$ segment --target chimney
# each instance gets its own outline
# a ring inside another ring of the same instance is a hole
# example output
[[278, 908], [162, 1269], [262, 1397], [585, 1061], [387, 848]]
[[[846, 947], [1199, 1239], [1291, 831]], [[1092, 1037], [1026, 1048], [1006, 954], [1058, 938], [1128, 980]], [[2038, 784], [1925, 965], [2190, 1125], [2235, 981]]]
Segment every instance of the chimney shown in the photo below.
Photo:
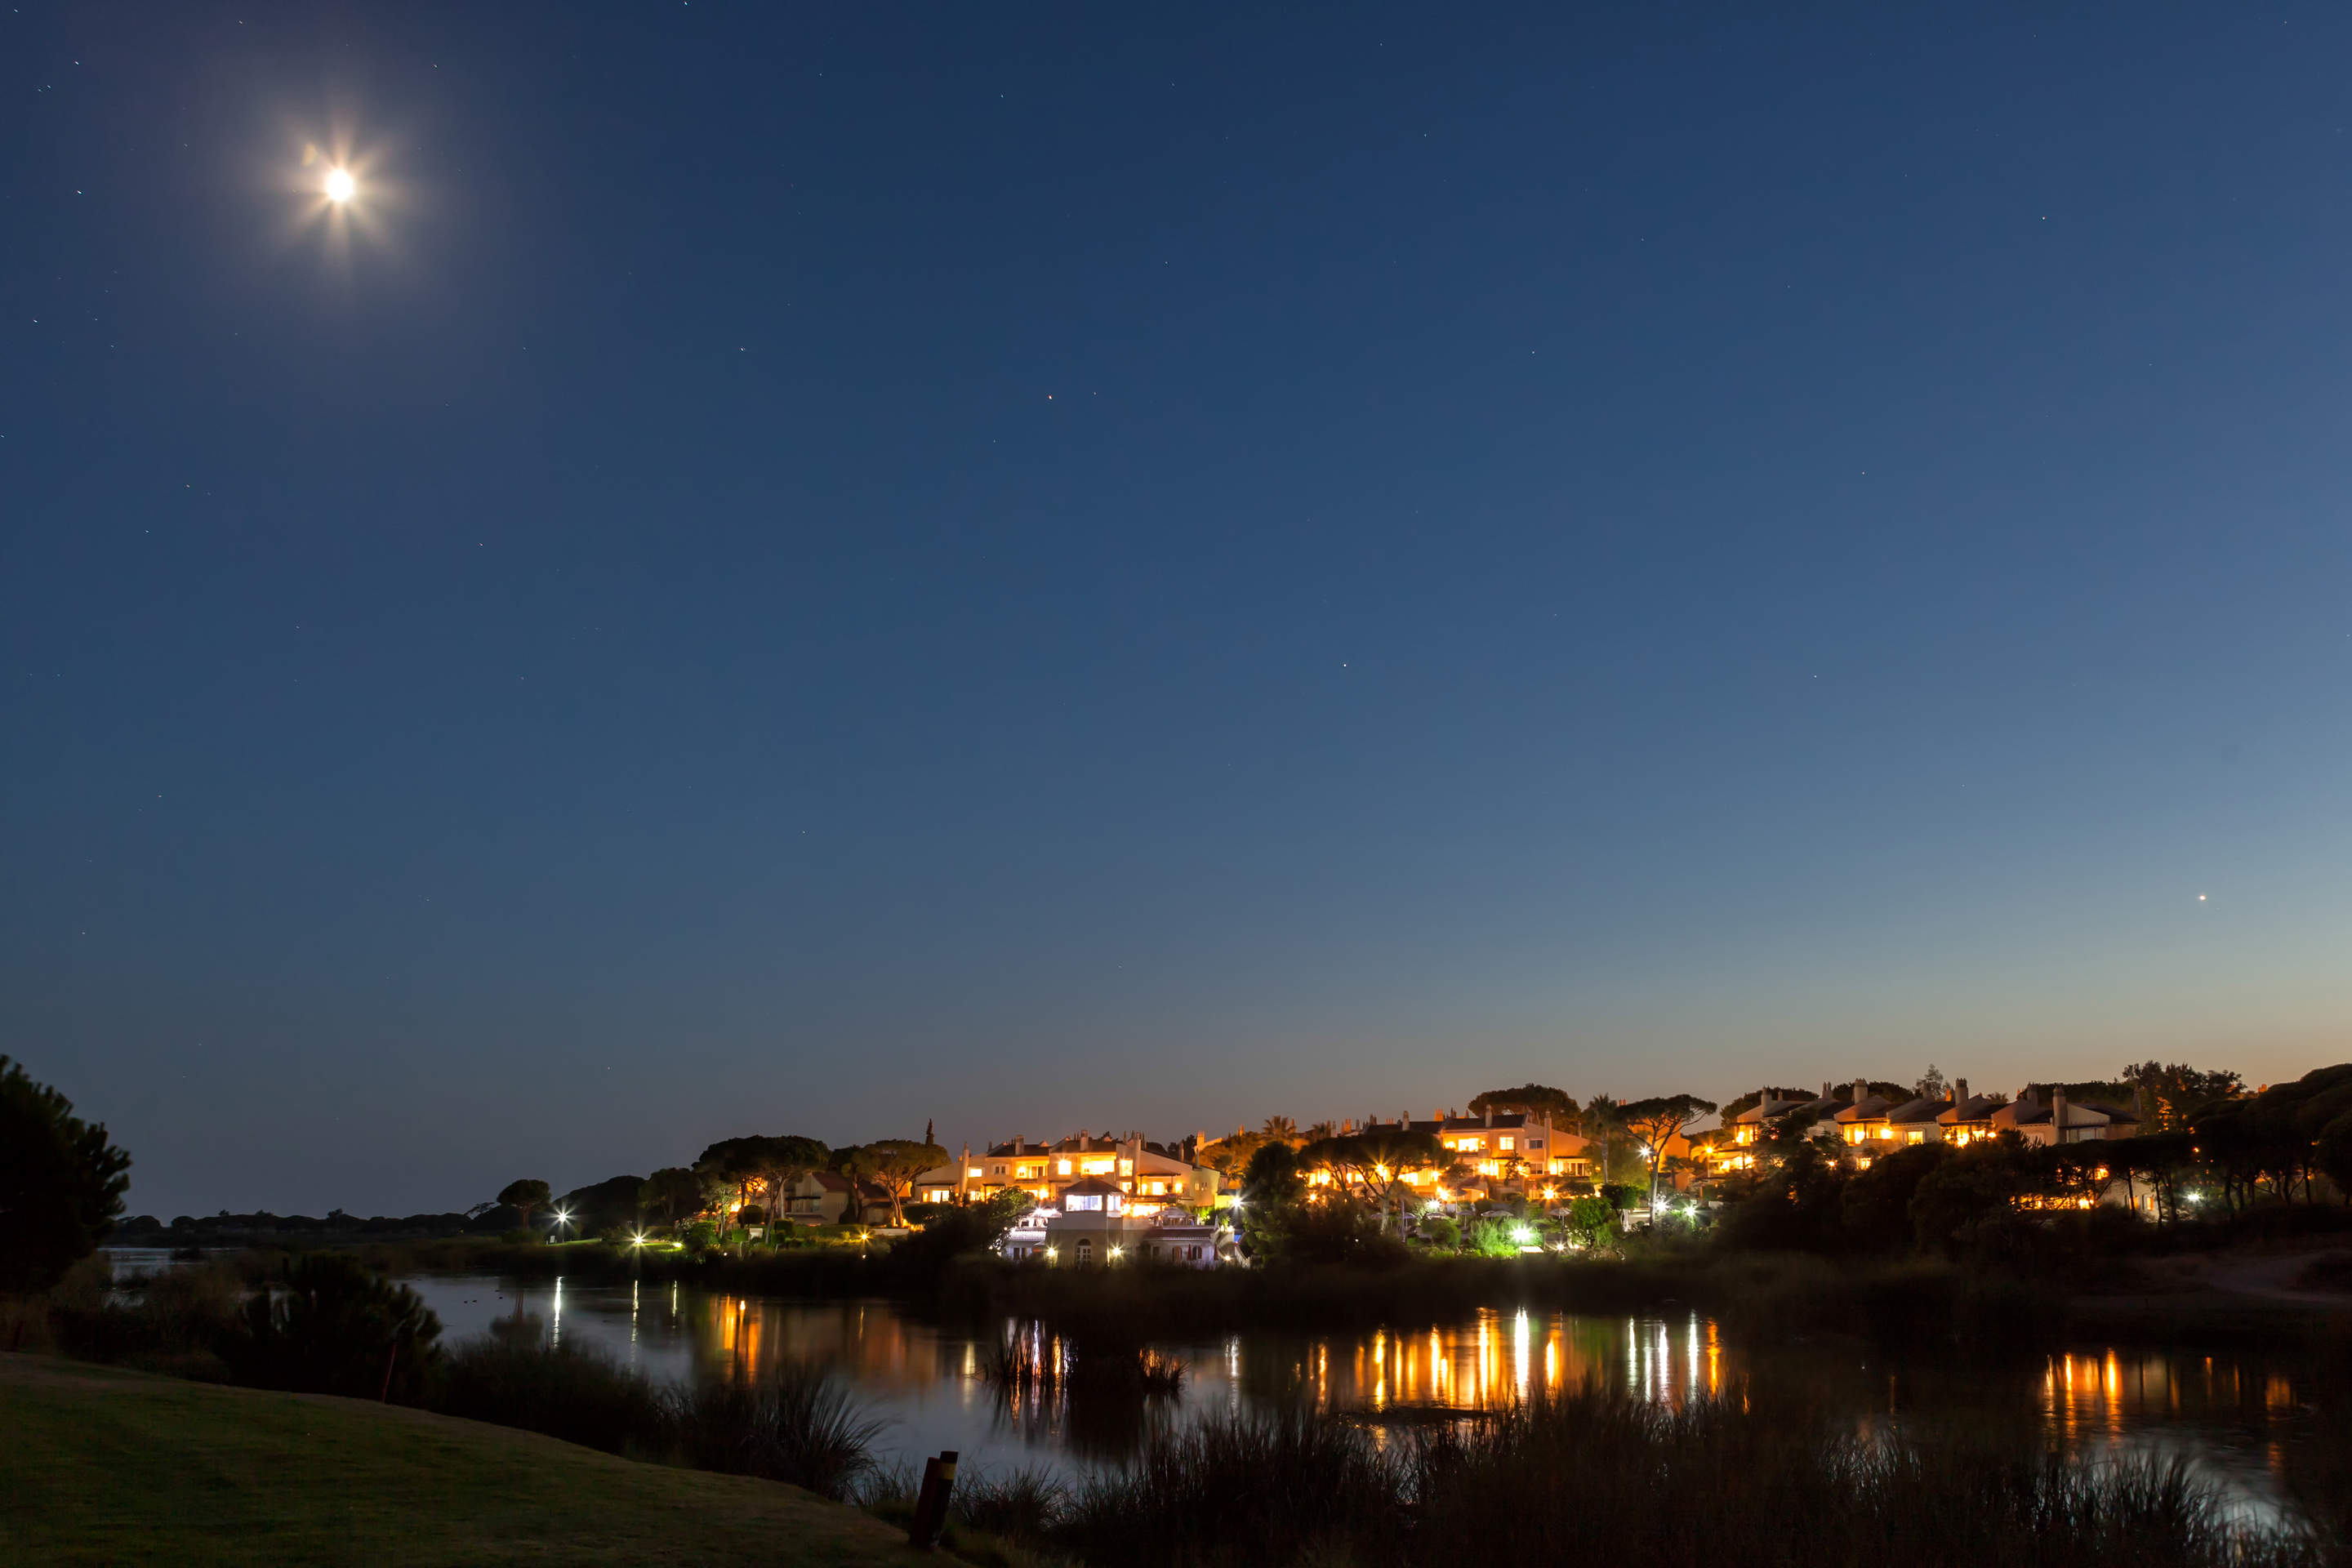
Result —
[[1964, 1078], [1956, 1078], [1953, 1081], [1953, 1105], [1956, 1110], [1969, 1099], [1967, 1081]]
[[1857, 1077], [1853, 1085], [1853, 1100], [1854, 1105], [1858, 1110], [1867, 1094], [1867, 1080]]
[[2063, 1086], [2053, 1086], [2052, 1098], [2053, 1144], [2065, 1142], [2065, 1126], [2067, 1107], [2066, 1093]]
[[1491, 1102], [1485, 1113], [1485, 1125], [1490, 1129], [1494, 1124], [1494, 1113]]
[[1830, 1081], [1824, 1080], [1822, 1085], [1820, 1099], [1827, 1100], [1832, 1098], [1833, 1086]]

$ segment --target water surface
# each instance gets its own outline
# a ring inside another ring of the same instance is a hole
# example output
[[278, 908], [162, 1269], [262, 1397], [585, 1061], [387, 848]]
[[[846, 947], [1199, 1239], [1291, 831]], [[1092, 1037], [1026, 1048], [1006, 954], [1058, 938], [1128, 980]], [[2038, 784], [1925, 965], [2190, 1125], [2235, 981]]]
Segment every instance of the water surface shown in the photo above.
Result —
[[791, 1359], [815, 1359], [835, 1368], [868, 1406], [889, 1422], [883, 1444], [893, 1463], [954, 1447], [980, 1469], [1028, 1466], [1070, 1475], [1127, 1457], [1153, 1426], [1213, 1412], [1312, 1408], [1399, 1422], [1431, 1410], [1494, 1410], [1540, 1388], [1567, 1391], [1591, 1383], [1675, 1405], [1696, 1396], [1795, 1397], [1848, 1414], [1863, 1430], [1961, 1420], [2010, 1427], [2086, 1457], [2149, 1451], [2187, 1456], [2217, 1479], [2249, 1516], [2276, 1518], [2288, 1499], [2287, 1472], [2321, 1437], [2310, 1371], [2293, 1357], [2088, 1347], [2028, 1361], [1983, 1362], [1965, 1354], [1895, 1360], [1853, 1347], [1748, 1350], [1726, 1343], [1712, 1321], [1693, 1312], [1623, 1316], [1485, 1311], [1465, 1321], [1411, 1332], [1246, 1333], [1155, 1346], [1187, 1363], [1181, 1395], [1143, 1404], [1010, 1398], [984, 1374], [1004, 1337], [1024, 1334], [1050, 1353], [1054, 1342], [1034, 1325], [1007, 1322], [986, 1333], [925, 1324], [880, 1301], [813, 1302], [709, 1294], [674, 1282], [586, 1286], [470, 1276], [409, 1279], [441, 1316], [450, 1340], [520, 1321], [523, 1332], [596, 1345], [663, 1381], [732, 1376]]

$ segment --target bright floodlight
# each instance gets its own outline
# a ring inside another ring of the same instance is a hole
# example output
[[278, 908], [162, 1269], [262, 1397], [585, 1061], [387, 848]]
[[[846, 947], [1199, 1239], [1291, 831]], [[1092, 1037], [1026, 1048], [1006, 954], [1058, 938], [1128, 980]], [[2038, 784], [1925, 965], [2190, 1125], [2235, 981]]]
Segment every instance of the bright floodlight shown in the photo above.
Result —
[[327, 175], [324, 189], [329, 201], [339, 204], [348, 202], [355, 193], [355, 180], [347, 170], [339, 168], [331, 171]]

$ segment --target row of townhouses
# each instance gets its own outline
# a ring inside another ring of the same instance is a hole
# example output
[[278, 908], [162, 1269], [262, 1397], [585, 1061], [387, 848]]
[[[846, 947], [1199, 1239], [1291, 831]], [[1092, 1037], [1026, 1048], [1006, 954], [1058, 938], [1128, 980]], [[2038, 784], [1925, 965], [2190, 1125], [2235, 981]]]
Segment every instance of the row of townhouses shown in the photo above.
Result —
[[[1003, 1243], [1008, 1258], [1083, 1264], [1137, 1258], [1206, 1267], [1233, 1257], [1233, 1232], [1213, 1217], [1221, 1199], [1234, 1194], [1239, 1180], [1204, 1163], [1203, 1151], [1216, 1142], [1202, 1133], [1173, 1144], [1080, 1132], [1048, 1143], [1020, 1136], [976, 1152], [967, 1144], [953, 1163], [922, 1173], [912, 1185], [911, 1201], [926, 1204], [976, 1202], [1017, 1189], [1037, 1204]], [[1926, 1142], [1963, 1144], [2010, 1131], [2041, 1145], [2125, 1138], [2138, 1132], [2138, 1117], [2128, 1108], [2021, 1089], [2015, 1098], [1971, 1094], [1964, 1079], [1947, 1096], [1890, 1100], [1858, 1079], [1847, 1087], [1823, 1082], [1819, 1097], [1787, 1097], [1769, 1090], [1716, 1131], [1675, 1136], [1661, 1152], [1677, 1188], [1755, 1168], [1757, 1144], [1773, 1127], [1802, 1112], [1818, 1137], [1843, 1142], [1863, 1167], [1893, 1150]], [[1455, 1159], [1451, 1170], [1405, 1170], [1403, 1183], [1429, 1200], [1451, 1204], [1514, 1195], [1548, 1203], [1596, 1176], [1600, 1142], [1556, 1126], [1545, 1115], [1509, 1111], [1467, 1116], [1439, 1110], [1425, 1119], [1366, 1117], [1339, 1123], [1341, 1134], [1408, 1132], [1431, 1135]], [[878, 1186], [823, 1171], [804, 1177], [789, 1199], [789, 1218], [803, 1223], [880, 1223], [889, 1210], [888, 1194]], [[1309, 1184], [1328, 1185], [1331, 1173], [1314, 1172]]]
[[1870, 1092], [1866, 1081], [1858, 1079], [1842, 1092], [1827, 1082], [1817, 1099], [1787, 1099], [1765, 1089], [1755, 1105], [1738, 1113], [1703, 1151], [1713, 1174], [1753, 1168], [1756, 1145], [1773, 1126], [1806, 1111], [1818, 1137], [1833, 1138], [1853, 1148], [1856, 1163], [1865, 1167], [1874, 1159], [1895, 1149], [1927, 1142], [1964, 1143], [2013, 1131], [2028, 1142], [2046, 1146], [2131, 1137], [2139, 1131], [2139, 1117], [2131, 1110], [2097, 1101], [2070, 1100], [2063, 1088], [2053, 1089], [2046, 1100], [2023, 1089], [2015, 1098], [1970, 1094], [1964, 1078], [1943, 1098], [1916, 1097], [1898, 1102]]

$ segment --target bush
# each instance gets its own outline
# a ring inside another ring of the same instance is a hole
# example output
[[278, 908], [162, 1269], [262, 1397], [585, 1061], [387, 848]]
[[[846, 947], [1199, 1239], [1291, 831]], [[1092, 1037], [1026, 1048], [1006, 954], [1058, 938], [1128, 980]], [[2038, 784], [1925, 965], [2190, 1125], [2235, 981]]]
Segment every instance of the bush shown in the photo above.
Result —
[[226, 1345], [228, 1362], [239, 1381], [272, 1388], [415, 1402], [436, 1355], [440, 1321], [414, 1291], [383, 1279], [345, 1253], [300, 1254], [286, 1264], [278, 1280], [245, 1303], [242, 1333]]
[[1443, 1215], [1430, 1215], [1420, 1220], [1416, 1226], [1422, 1238], [1433, 1248], [1450, 1252], [1458, 1249], [1461, 1244], [1461, 1230], [1454, 1220]]
[[660, 1394], [642, 1373], [624, 1367], [601, 1350], [571, 1344], [553, 1345], [516, 1335], [490, 1335], [462, 1342], [446, 1355], [430, 1403], [444, 1414], [522, 1428], [611, 1453], [661, 1458], [668, 1450], [667, 1411]]
[[243, 1314], [249, 1291], [234, 1266], [217, 1263], [167, 1270], [129, 1280], [112, 1292], [61, 1291], [53, 1316], [57, 1342], [72, 1354], [94, 1360], [128, 1364], [153, 1372], [207, 1380], [226, 1380], [238, 1342], [246, 1331]]
[[839, 1501], [877, 1468], [872, 1448], [884, 1423], [863, 1416], [850, 1397], [824, 1369], [813, 1363], [786, 1363], [763, 1380], [744, 1379], [702, 1384], [673, 1393], [668, 1399], [669, 1418], [680, 1454], [696, 1468], [786, 1481]]
[[1474, 1220], [1467, 1230], [1466, 1244], [1471, 1251], [1486, 1258], [1517, 1258], [1520, 1250], [1519, 1234], [1525, 1227], [1518, 1220], [1508, 1217], [1486, 1217]]

